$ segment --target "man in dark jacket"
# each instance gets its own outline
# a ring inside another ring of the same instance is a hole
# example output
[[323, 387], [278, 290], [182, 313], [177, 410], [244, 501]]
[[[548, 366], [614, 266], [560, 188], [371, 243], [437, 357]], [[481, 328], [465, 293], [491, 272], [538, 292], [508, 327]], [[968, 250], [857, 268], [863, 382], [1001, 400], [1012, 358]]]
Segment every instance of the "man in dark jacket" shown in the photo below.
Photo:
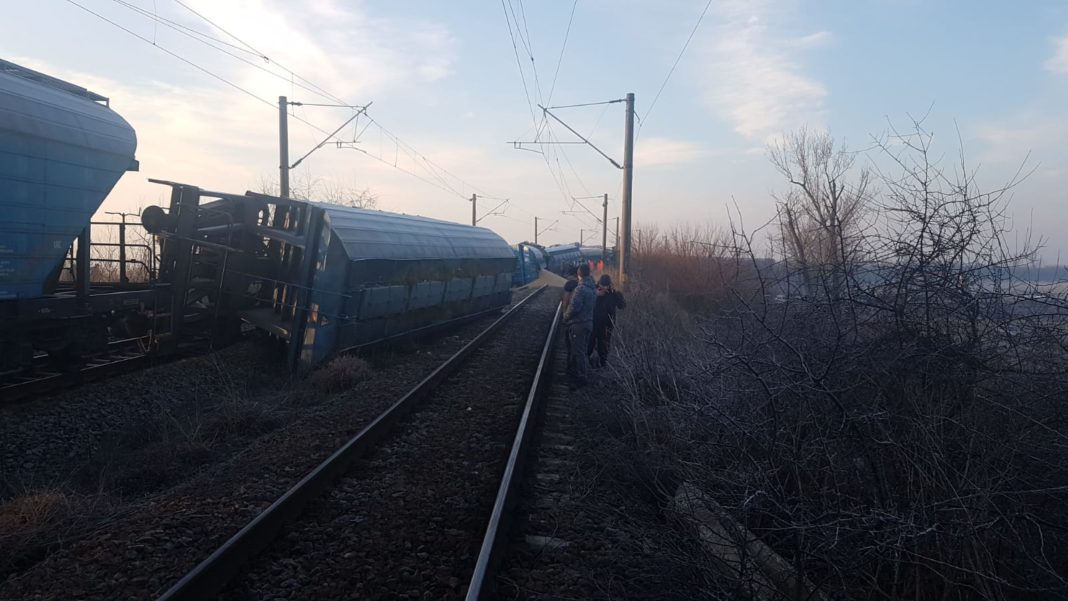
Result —
[[596, 301], [596, 289], [587, 264], [581, 264], [578, 269], [579, 282], [572, 294], [564, 314], [564, 321], [567, 326], [567, 336], [570, 350], [568, 368], [568, 375], [572, 389], [583, 386], [587, 383], [588, 358], [584, 351], [588, 346], [593, 324], [593, 314]]
[[599, 360], [599, 366], [604, 366], [607, 361], [617, 310], [626, 308], [626, 304], [623, 294], [613, 288], [611, 277], [607, 274], [603, 274], [598, 281], [596, 302], [594, 308], [592, 333], [587, 349], [587, 353], [590, 357], [596, 349]]

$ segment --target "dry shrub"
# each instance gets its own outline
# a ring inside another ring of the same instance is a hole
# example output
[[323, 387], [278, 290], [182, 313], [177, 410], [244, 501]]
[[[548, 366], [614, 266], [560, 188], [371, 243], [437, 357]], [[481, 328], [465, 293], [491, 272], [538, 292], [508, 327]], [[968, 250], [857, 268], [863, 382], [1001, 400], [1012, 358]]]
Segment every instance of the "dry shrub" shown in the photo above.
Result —
[[53, 489], [45, 489], [28, 492], [22, 495], [9, 499], [0, 505], [0, 536], [8, 535], [21, 531], [29, 531], [36, 530], [68, 512], [70, 504], [68, 497], [60, 491]]
[[[1068, 382], [1068, 297], [1063, 288], [1025, 281], [1013, 274], [1035, 265], [1034, 249], [1010, 250], [1004, 241], [1006, 188], [989, 193], [976, 192], [972, 173], [962, 168], [959, 180], [928, 159], [929, 135], [921, 131], [905, 140], [906, 150], [893, 156], [902, 173], [884, 177], [879, 222], [853, 241], [857, 252], [837, 253], [831, 266], [798, 261], [789, 248], [782, 263], [761, 266], [746, 235], [737, 233], [738, 260], [754, 265], [761, 284], [747, 289], [732, 288], [698, 315], [678, 316], [678, 305], [653, 292], [662, 287], [639, 286], [617, 328], [617, 374], [634, 444], [645, 451], [647, 473], [672, 472], [697, 488], [831, 598], [939, 600], [1018, 599], [1068, 599], [1068, 408], [1063, 399]], [[806, 598], [805, 592], [765, 592], [765, 598]], [[752, 589], [754, 582], [739, 582], [738, 590]]]
[[679, 224], [665, 230], [655, 225], [642, 226], [635, 230], [633, 240], [633, 254], [629, 271], [631, 282], [628, 291], [636, 287], [669, 295], [673, 302], [691, 313], [704, 314], [714, 310], [736, 290], [751, 289], [758, 284], [754, 272], [758, 264], [740, 260], [729, 232], [723, 232], [709, 225]]
[[315, 388], [326, 393], [335, 393], [350, 389], [358, 383], [368, 379], [373, 375], [373, 370], [367, 361], [353, 355], [343, 355], [335, 358], [314, 372], [309, 378], [309, 383]]

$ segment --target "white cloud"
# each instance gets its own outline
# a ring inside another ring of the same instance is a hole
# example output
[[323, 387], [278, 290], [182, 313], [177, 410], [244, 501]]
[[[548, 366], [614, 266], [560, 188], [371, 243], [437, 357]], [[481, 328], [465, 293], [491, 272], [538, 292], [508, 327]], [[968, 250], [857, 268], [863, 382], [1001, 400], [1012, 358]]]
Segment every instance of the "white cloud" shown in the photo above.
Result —
[[1055, 41], [1055, 51], [1053, 55], [1045, 61], [1044, 65], [1045, 69], [1054, 73], [1063, 74], [1068, 74], [1068, 34]]
[[751, 4], [735, 2], [721, 7], [718, 31], [711, 36], [714, 41], [707, 49], [710, 67], [705, 74], [706, 100], [716, 114], [730, 122], [736, 132], [748, 138], [759, 138], [821, 118], [827, 91], [822, 83], [805, 74], [797, 59], [797, 52], [827, 44], [833, 38], [829, 32], [821, 31], [800, 37], [783, 34], [767, 24], [771, 17], [780, 15], [787, 7], [766, 2]]
[[[136, 128], [141, 172], [124, 175], [104, 208], [128, 208], [159, 202], [163, 187], [146, 182], [149, 177], [184, 182], [210, 189], [239, 193], [256, 185], [262, 177], [277, 178], [277, 113], [265, 104], [136, 41], [115, 33], [162, 70], [154, 79], [121, 79], [76, 71], [25, 57], [8, 57], [16, 62], [86, 87], [111, 98], [111, 107]], [[447, 28], [427, 21], [376, 17], [364, 10], [361, 3], [317, 0], [297, 9], [269, 0], [234, 0], [227, 2], [193, 1], [190, 5], [267, 56], [345, 100], [358, 103], [394, 95], [449, 75], [454, 59], [453, 38]], [[160, 25], [154, 34], [152, 25], [119, 12], [135, 30], [156, 36], [159, 45], [205, 67], [272, 104], [280, 94], [304, 102], [331, 102], [291, 83], [285, 70], [234, 48], [230, 50], [286, 77], [280, 78], [223, 55]], [[315, 174], [327, 178], [350, 179], [356, 163], [362, 175], [400, 172], [355, 153], [323, 152], [316, 156]], [[320, 141], [324, 135], [292, 119], [290, 123], [290, 158], [295, 158]], [[342, 121], [348, 115], [336, 109], [295, 107], [294, 115], [327, 126]], [[237, 42], [174, 5], [164, 16], [239, 46]], [[404, 189], [392, 180], [372, 186], [385, 197]]]
[[813, 48], [826, 46], [833, 41], [833, 35], [827, 31], [818, 31], [799, 38], [795, 41], [795, 45], [799, 48]]
[[[451, 73], [454, 56], [454, 40], [447, 27], [428, 21], [378, 17], [366, 10], [361, 2], [341, 2], [337, 0], [317, 0], [304, 10], [295, 9], [293, 3], [282, 3], [271, 0], [232, 0], [228, 2], [198, 0], [193, 6], [263, 53], [350, 102], [360, 102], [382, 93], [442, 79]], [[279, 80], [259, 70], [244, 68], [244, 78], [254, 91], [278, 88]], [[189, 25], [202, 29], [206, 26], [201, 20], [190, 20]], [[307, 96], [309, 92], [297, 89], [298, 94]]]
[[1061, 168], [1059, 156], [1063, 142], [1068, 136], [1068, 118], [1054, 113], [1027, 112], [1004, 119], [981, 122], [974, 125], [970, 130], [971, 137], [979, 141], [981, 152], [980, 158], [985, 162], [1017, 165], [1028, 159], [1030, 164], [1043, 163], [1049, 168]]
[[677, 165], [693, 162], [710, 156], [714, 154], [697, 143], [691, 141], [660, 137], [651, 137], [649, 138], [641, 138], [635, 146], [635, 164], [643, 168], [656, 166]]

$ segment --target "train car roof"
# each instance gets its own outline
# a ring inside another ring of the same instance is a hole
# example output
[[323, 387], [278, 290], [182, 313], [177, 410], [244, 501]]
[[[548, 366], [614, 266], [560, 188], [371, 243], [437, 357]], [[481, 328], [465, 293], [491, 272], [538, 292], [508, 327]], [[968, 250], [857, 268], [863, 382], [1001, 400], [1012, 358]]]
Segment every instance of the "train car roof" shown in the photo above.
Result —
[[545, 252], [551, 254], [556, 254], [569, 251], [579, 251], [579, 245], [575, 243], [571, 243], [569, 244], [561, 244], [555, 245], [545, 248]]
[[91, 101], [108, 103], [108, 98], [90, 91], [85, 88], [8, 61], [0, 59], [0, 73], [14, 76], [39, 83], [48, 87], [91, 100]]
[[376, 259], [404, 260], [452, 258], [463, 259], [479, 258], [490, 259], [515, 257], [512, 247], [497, 234], [488, 229], [423, 217], [320, 203], [311, 203], [325, 210], [332, 233], [340, 241], [351, 260]]

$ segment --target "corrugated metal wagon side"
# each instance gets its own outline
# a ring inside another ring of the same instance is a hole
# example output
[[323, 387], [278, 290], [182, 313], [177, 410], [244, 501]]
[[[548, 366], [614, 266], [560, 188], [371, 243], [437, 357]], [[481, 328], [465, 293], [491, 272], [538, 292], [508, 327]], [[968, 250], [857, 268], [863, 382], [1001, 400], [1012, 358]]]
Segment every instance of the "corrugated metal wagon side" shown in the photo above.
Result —
[[321, 250], [310, 300], [312, 314], [306, 327], [300, 355], [301, 366], [315, 365], [334, 353], [348, 351], [500, 308], [509, 302], [514, 257], [510, 246], [490, 230], [420, 217], [318, 204], [325, 212], [320, 245]]

